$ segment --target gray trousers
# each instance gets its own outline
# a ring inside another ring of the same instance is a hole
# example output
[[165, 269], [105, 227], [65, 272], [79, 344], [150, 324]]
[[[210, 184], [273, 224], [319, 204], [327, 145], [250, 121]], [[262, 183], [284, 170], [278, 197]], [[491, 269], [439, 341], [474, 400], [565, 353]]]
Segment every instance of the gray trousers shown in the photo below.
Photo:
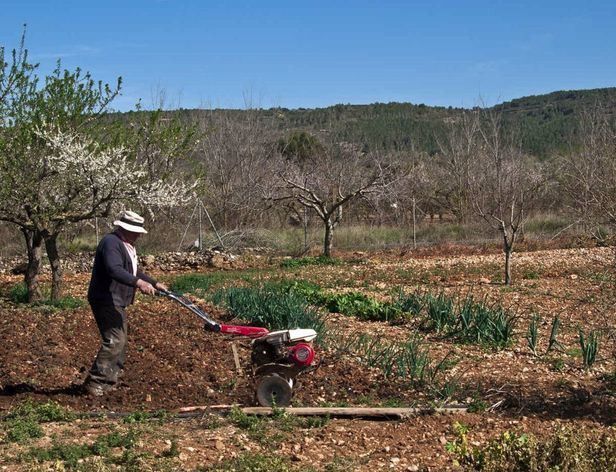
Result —
[[119, 375], [123, 369], [126, 356], [127, 330], [127, 321], [125, 308], [111, 305], [90, 305], [94, 315], [102, 339], [102, 343], [95, 360], [89, 372], [88, 382], [112, 385], [117, 383]]

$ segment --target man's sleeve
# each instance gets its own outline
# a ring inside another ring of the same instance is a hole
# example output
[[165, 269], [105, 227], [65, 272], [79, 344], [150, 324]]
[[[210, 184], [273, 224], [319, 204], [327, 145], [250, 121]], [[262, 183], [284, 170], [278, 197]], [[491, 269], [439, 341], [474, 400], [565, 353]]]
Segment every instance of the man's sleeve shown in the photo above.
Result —
[[136, 286], [137, 278], [123, 267], [123, 260], [120, 247], [112, 241], [108, 241], [103, 248], [103, 252], [102, 254], [105, 267], [110, 277], [120, 283], [131, 286]]

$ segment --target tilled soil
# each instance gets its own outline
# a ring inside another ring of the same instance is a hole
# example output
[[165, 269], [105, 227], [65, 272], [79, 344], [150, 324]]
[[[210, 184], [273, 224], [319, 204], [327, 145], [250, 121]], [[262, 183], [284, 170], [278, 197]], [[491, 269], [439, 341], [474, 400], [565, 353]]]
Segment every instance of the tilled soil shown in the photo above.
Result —
[[[515, 345], [498, 352], [477, 346], [463, 345], [433, 333], [424, 333], [435, 362], [449, 355], [455, 360], [446, 377], [459, 388], [445, 401], [473, 403], [480, 402], [491, 411], [481, 414], [424, 416], [400, 422], [382, 423], [343, 420], [332, 422], [321, 430], [302, 433], [285, 441], [277, 452], [295, 457], [296, 466], [311, 464], [320, 467], [338, 457], [353, 457], [353, 470], [372, 470], [386, 468], [415, 471], [417, 466], [439, 471], [452, 466], [451, 458], [444, 452], [444, 444], [452, 438], [451, 424], [460, 419], [471, 426], [473, 438], [479, 445], [505, 430], [513, 429], [543, 435], [565, 424], [596, 431], [616, 423], [616, 403], [613, 387], [606, 379], [615, 368], [614, 307], [607, 283], [612, 253], [607, 249], [572, 249], [520, 254], [515, 261], [516, 284], [512, 290], [493, 282], [499, 272], [499, 255], [425, 256], [417, 261], [406, 256], [366, 257], [355, 265], [305, 268], [285, 275], [317, 281], [330, 290], [359, 290], [379, 298], [396, 286], [463, 293], [473, 289], [473, 295], [496, 301], [517, 310], [519, 318]], [[232, 404], [249, 405], [255, 404], [249, 364], [249, 342], [204, 331], [199, 318], [169, 300], [141, 296], [129, 310], [129, 344], [126, 373], [119, 387], [100, 400], [83, 395], [79, 388], [98, 349], [99, 336], [89, 307], [70, 310], [18, 306], [0, 298], [0, 409], [6, 410], [27, 398], [44, 401], [50, 399], [77, 411], [123, 411], [173, 409], [184, 406]], [[400, 380], [385, 379], [378, 370], [365, 367], [353, 353], [342, 355], [321, 351], [318, 371], [300, 377], [293, 402], [297, 405], [429, 405], [441, 398], [433, 392], [414, 388]], [[249, 438], [231, 443], [225, 435], [242, 435], [232, 428], [205, 432], [197, 421], [168, 425], [180, 438], [186, 466], [194, 467], [246, 450], [258, 451], [262, 447]], [[328, 315], [330, 323], [342, 336], [362, 332], [388, 339], [404, 340], [419, 327], [414, 321], [400, 326], [360, 321], [340, 315]], [[577, 338], [578, 328], [600, 330], [601, 339], [599, 359], [591, 371], [582, 368]], [[533, 314], [541, 315], [541, 357], [532, 356], [523, 337]], [[561, 316], [560, 349], [543, 355], [554, 314]], [[74, 274], [65, 279], [70, 295], [84, 297], [89, 274]], [[217, 307], [201, 304], [215, 319], [237, 323]], [[0, 279], [0, 292], [6, 293], [20, 278], [6, 275]], [[239, 349], [242, 369], [236, 370], [231, 346], [233, 342]], [[172, 274], [156, 274], [170, 280]]]

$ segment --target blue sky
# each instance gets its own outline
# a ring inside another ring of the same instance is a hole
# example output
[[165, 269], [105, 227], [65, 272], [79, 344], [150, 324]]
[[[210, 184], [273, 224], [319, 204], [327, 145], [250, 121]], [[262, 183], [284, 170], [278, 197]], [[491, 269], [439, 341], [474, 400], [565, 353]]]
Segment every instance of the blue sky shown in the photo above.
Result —
[[513, 98], [559, 90], [616, 86], [616, 1], [444, 1], [341, 1], [287, 1], [108, 0], [103, 2], [2, 0], [1, 13], [0, 44], [12, 48], [18, 43], [23, 23], [27, 23], [27, 43], [32, 59], [40, 63], [43, 71], [49, 71], [59, 57], [67, 68], [78, 67], [91, 72], [95, 78], [110, 81], [121, 75], [124, 81], [123, 95], [114, 103], [115, 109], [130, 110], [139, 97], [150, 108], [163, 90], [168, 107], [264, 107], [311, 108], [343, 103], [358, 104], [397, 101], [450, 106], [473, 106], [480, 97], [489, 104]]

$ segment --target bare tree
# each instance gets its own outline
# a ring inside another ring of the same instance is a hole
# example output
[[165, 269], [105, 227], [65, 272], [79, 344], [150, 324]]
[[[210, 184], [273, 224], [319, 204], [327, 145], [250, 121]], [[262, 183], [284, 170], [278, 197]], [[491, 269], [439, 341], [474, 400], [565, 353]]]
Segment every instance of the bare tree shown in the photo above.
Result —
[[212, 209], [213, 216], [224, 229], [236, 229], [261, 221], [265, 207], [263, 201], [262, 182], [273, 177], [267, 161], [273, 154], [275, 146], [274, 140], [270, 138], [265, 126], [258, 120], [258, 114], [250, 109], [234, 116], [229, 112], [218, 111], [206, 119], [201, 119], [200, 126], [204, 137], [200, 146], [200, 152], [204, 169], [204, 194], [208, 207]]
[[305, 144], [311, 147], [310, 152], [304, 152], [307, 148], [299, 148], [293, 153], [286, 152], [288, 145], [282, 147], [279, 159], [279, 184], [275, 188], [271, 199], [278, 202], [292, 200], [314, 211], [324, 224], [323, 256], [331, 257], [335, 229], [342, 220], [344, 205], [353, 200], [363, 198], [380, 191], [391, 181], [389, 169], [377, 155], [364, 154], [354, 146], [344, 143], [333, 144], [325, 146], [315, 141], [309, 140]]
[[500, 232], [503, 242], [503, 251], [505, 255], [504, 281], [507, 286], [512, 282], [511, 269], [512, 252], [518, 236], [529, 216], [541, 198], [542, 193], [546, 186], [546, 181], [539, 163], [524, 155], [503, 132], [500, 111], [491, 109], [483, 112], [479, 128], [481, 142], [474, 159], [472, 177], [470, 184], [470, 193], [476, 213], [493, 228]]
[[601, 105], [597, 105], [580, 113], [579, 121], [579, 133], [581, 144], [572, 148], [570, 152], [559, 158], [560, 165], [558, 169], [560, 188], [563, 192], [570, 212], [576, 216], [576, 222], [582, 222], [589, 231], [594, 233], [597, 238], [601, 237], [597, 229], [603, 224], [616, 225], [616, 124], [607, 111]]
[[470, 184], [474, 158], [481, 136], [479, 128], [479, 114], [477, 110], [464, 111], [459, 117], [448, 119], [445, 137], [438, 138], [439, 154], [430, 160], [431, 164], [432, 199], [439, 207], [453, 214], [457, 222], [462, 224], [467, 223], [473, 212]]

